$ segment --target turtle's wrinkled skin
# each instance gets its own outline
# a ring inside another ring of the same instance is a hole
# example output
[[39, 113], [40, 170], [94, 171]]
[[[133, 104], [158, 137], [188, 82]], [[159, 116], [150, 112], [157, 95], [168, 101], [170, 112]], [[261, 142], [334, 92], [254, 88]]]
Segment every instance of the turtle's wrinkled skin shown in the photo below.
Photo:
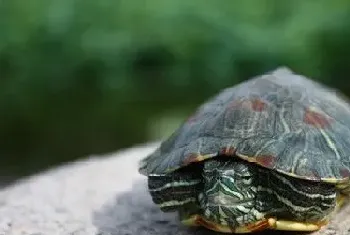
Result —
[[165, 211], [179, 210], [181, 220], [187, 225], [201, 225], [217, 231], [242, 233], [265, 229], [296, 230], [313, 231], [327, 223], [333, 213], [342, 203], [348, 192], [350, 170], [350, 106], [347, 100], [337, 92], [300, 75], [295, 74], [287, 68], [280, 68], [272, 72], [252, 79], [225, 90], [204, 104], [152, 154], [140, 162], [140, 172], [149, 177], [149, 188], [154, 202]]

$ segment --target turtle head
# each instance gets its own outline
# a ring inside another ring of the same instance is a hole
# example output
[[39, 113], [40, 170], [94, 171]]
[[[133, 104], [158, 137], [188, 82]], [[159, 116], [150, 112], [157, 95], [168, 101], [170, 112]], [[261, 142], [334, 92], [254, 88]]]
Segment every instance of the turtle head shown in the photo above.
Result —
[[[210, 221], [216, 226], [225, 226], [228, 228], [232, 228], [236, 231], [252, 231], [259, 229], [263, 226], [276, 229], [287, 230], [294, 229], [299, 230], [318, 229], [319, 224], [324, 223], [335, 209], [337, 201], [336, 200], [337, 194], [334, 186], [320, 182], [313, 182], [292, 177], [285, 176], [274, 171], [258, 167], [257, 165], [242, 160], [217, 158], [208, 160], [204, 163], [203, 174], [204, 185], [202, 193], [199, 194], [199, 203], [202, 210], [202, 214], [206, 220]], [[312, 223], [311, 228], [308, 224], [303, 224], [303, 220]], [[296, 225], [297, 221], [301, 222]], [[223, 230], [221, 227], [218, 231]]]
[[210, 220], [223, 225], [239, 226], [251, 221], [259, 220], [259, 212], [251, 213], [255, 205], [256, 189], [255, 185], [256, 179], [255, 169], [250, 163], [242, 161], [222, 160], [216, 159], [214, 160], [209, 160], [204, 163], [203, 175], [204, 183], [204, 188], [203, 193], [199, 195], [199, 199], [203, 213]]

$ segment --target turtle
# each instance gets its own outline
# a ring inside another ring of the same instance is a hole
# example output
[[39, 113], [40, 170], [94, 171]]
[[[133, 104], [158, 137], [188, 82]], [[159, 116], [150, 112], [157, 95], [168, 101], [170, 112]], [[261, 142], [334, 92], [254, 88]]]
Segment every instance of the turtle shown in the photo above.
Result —
[[310, 231], [316, 231], [329, 223], [334, 215], [348, 203], [350, 183], [350, 107], [348, 99], [338, 90], [313, 79], [297, 73], [287, 67], [278, 67], [273, 70], [252, 77], [231, 87], [224, 89], [201, 105], [166, 139], [150, 154], [139, 160], [139, 172], [147, 177], [148, 191], [154, 203], [164, 212], [177, 212], [180, 220], [184, 225], [202, 227], [222, 233], [248, 233], [265, 230]]

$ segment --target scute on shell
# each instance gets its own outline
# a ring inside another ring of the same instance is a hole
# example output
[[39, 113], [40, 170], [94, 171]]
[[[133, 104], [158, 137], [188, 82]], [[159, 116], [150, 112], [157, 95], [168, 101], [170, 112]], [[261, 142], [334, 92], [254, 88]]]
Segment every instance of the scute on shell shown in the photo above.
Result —
[[305, 77], [294, 73], [286, 67], [281, 67], [267, 74], [253, 78], [223, 91], [199, 107], [194, 114], [165, 141], [161, 145], [155, 152], [141, 161], [140, 172], [144, 174], [170, 172], [186, 165], [224, 154], [228, 156], [241, 158], [267, 168], [272, 169], [291, 176], [312, 180], [322, 180], [335, 183], [348, 181], [350, 174], [350, 106], [348, 100], [339, 92]]

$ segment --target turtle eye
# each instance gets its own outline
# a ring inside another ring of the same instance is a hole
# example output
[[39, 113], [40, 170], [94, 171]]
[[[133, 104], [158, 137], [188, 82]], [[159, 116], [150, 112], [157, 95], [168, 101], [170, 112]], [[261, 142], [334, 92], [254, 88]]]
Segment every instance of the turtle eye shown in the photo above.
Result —
[[236, 183], [240, 183], [246, 185], [251, 185], [252, 181], [252, 177], [250, 176], [240, 176], [236, 178]]
[[242, 182], [247, 185], [250, 185], [252, 182], [252, 177], [250, 176], [246, 176], [242, 177]]

